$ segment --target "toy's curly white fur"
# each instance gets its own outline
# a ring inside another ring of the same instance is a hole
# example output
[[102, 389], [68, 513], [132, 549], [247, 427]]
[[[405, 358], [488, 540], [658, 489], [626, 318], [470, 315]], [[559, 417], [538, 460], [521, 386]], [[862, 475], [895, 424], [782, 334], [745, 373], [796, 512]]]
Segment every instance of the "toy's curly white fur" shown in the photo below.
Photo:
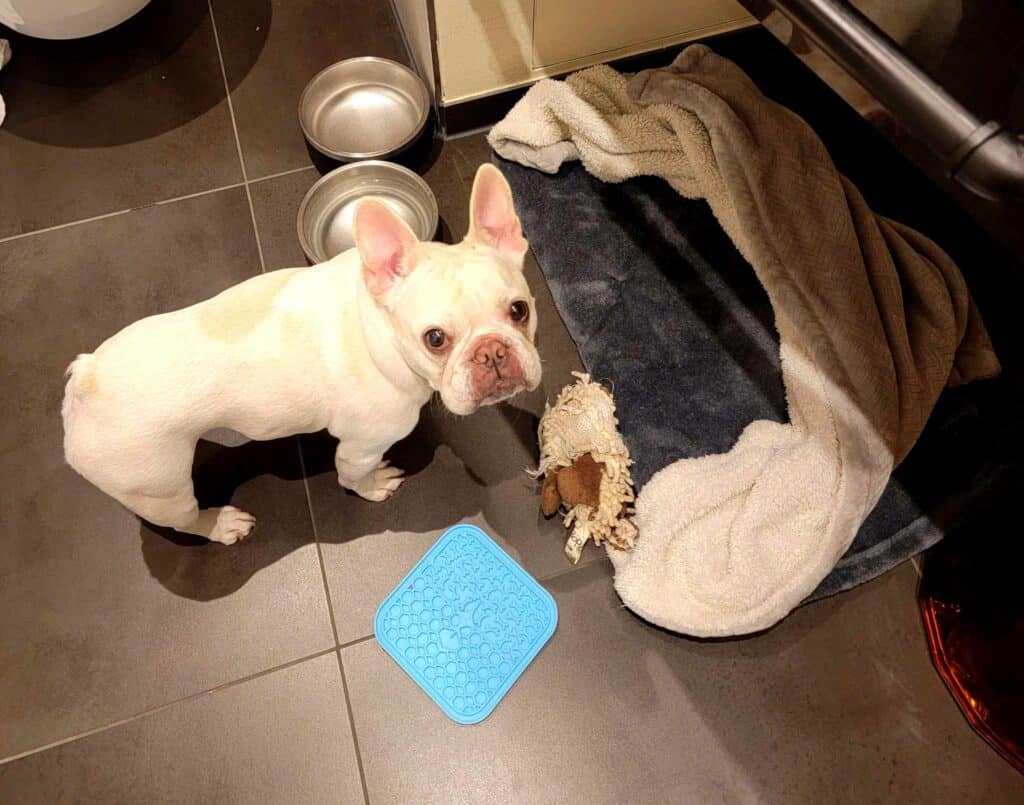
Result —
[[538, 475], [547, 473], [555, 468], [571, 466], [580, 456], [589, 453], [603, 468], [599, 491], [599, 504], [597, 508], [581, 503], [568, 508], [563, 522], [573, 530], [564, 549], [573, 563], [577, 562], [587, 541], [593, 539], [597, 546], [606, 541], [616, 549], [631, 550], [635, 543], [638, 531], [630, 518], [634, 497], [629, 454], [619, 433], [613, 397], [602, 385], [591, 381], [589, 375], [574, 371], [577, 382], [564, 388], [552, 406], [547, 406], [539, 426], [540, 456]]

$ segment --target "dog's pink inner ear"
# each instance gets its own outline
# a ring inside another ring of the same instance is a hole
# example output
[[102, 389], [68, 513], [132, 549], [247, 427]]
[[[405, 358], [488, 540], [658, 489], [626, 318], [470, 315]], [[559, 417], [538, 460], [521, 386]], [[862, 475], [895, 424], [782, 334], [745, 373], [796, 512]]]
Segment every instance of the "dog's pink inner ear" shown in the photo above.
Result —
[[374, 294], [381, 294], [387, 291], [399, 277], [407, 275], [412, 270], [412, 252], [418, 241], [415, 235], [403, 221], [385, 205], [375, 200], [366, 200], [359, 203], [355, 211], [354, 230], [356, 246], [360, 254], [366, 286]]
[[529, 246], [523, 236], [520, 222], [516, 214], [510, 187], [501, 172], [493, 166], [485, 163], [477, 170], [472, 193], [470, 235], [474, 240], [499, 250], [522, 256]]

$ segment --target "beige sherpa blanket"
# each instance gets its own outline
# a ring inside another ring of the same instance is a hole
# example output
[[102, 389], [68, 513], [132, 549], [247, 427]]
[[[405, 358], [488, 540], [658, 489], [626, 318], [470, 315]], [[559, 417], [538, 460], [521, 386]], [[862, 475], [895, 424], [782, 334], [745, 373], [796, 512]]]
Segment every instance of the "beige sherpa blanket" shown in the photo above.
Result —
[[914, 445], [943, 387], [997, 374], [1000, 365], [958, 268], [933, 242], [912, 229], [873, 214], [856, 188], [837, 171], [820, 140], [801, 118], [765, 98], [737, 66], [701, 45], [688, 47], [671, 66], [626, 77], [604, 66], [535, 85], [488, 137], [500, 156], [552, 173], [565, 161], [579, 159], [597, 178], [615, 183], [641, 174], [663, 177], [684, 197], [704, 198], [767, 290], [780, 336], [782, 371], [790, 422], [752, 421], [728, 453], [678, 461], [660, 470], [642, 490], [635, 503], [639, 540], [631, 553], [609, 549], [616, 570], [615, 587], [627, 606], [648, 620], [678, 632], [709, 637], [747, 633], [772, 626], [811, 593], [839, 559], [878, 500], [894, 467]]

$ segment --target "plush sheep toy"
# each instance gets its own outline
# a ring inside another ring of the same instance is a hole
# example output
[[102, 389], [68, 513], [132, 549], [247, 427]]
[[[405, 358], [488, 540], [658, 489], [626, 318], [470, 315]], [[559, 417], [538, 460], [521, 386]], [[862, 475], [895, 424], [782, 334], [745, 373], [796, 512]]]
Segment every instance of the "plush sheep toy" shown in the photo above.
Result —
[[578, 382], [564, 388], [552, 406], [548, 404], [539, 425], [540, 461], [536, 476], [544, 476], [539, 507], [547, 517], [562, 510], [565, 526], [573, 528], [564, 550], [573, 563], [577, 563], [587, 541], [593, 539], [597, 546], [606, 541], [619, 550], [632, 550], [637, 538], [637, 529], [631, 518], [634, 498], [628, 451], [618, 431], [613, 399], [605, 388], [582, 373], [573, 373]]

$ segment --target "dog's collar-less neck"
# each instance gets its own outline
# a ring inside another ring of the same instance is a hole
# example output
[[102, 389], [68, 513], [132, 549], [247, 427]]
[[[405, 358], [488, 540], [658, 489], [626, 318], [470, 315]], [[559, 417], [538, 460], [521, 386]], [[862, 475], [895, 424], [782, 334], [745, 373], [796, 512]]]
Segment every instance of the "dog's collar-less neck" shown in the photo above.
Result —
[[415, 396], [422, 396], [425, 403], [431, 393], [430, 384], [412, 368], [404, 356], [394, 335], [387, 340], [371, 337], [371, 331], [392, 333], [390, 326], [370, 327], [371, 322], [385, 324], [386, 315], [380, 308], [360, 278], [357, 284], [357, 308], [364, 341], [371, 359], [378, 372], [400, 391]]

